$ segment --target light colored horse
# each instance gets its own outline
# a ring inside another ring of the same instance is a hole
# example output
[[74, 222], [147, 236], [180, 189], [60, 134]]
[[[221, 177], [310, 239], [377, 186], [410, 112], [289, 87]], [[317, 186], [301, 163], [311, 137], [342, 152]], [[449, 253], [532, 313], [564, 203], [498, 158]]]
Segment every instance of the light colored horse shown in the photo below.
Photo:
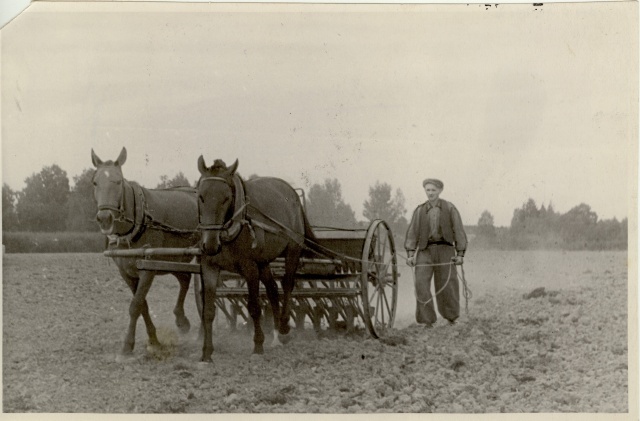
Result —
[[[155, 190], [143, 188], [136, 183], [128, 181], [123, 176], [122, 167], [126, 160], [126, 150], [124, 147], [116, 161], [103, 162], [92, 149], [92, 161], [96, 169], [93, 179], [94, 195], [98, 208], [96, 219], [102, 233], [109, 238], [109, 249], [156, 248], [163, 247], [180, 248], [193, 247], [198, 243], [200, 235], [197, 230], [198, 218], [198, 210], [195, 190], [191, 188], [182, 188]], [[137, 257], [113, 257], [121, 275], [133, 293], [129, 309], [130, 320], [121, 356], [127, 357], [132, 355], [135, 343], [135, 333], [138, 317], [142, 315], [149, 338], [149, 347], [160, 347], [155, 328], [150, 316], [146, 296], [151, 286], [155, 273], [148, 271], [139, 271], [136, 266]], [[177, 325], [181, 332], [187, 332], [190, 328], [190, 324], [184, 312], [184, 301], [189, 288], [191, 274], [178, 272], [173, 274], [180, 282], [180, 291], [174, 310]], [[191, 258], [187, 256], [163, 256], [163, 260], [182, 262], [189, 262]]]

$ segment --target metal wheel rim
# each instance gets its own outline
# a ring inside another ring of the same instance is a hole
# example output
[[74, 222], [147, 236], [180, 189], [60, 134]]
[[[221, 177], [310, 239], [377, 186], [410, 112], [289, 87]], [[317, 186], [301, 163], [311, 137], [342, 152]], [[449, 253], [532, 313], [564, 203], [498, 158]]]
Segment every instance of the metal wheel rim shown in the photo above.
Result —
[[392, 234], [386, 222], [381, 220], [374, 220], [369, 227], [362, 252], [361, 293], [361, 302], [366, 325], [370, 333], [375, 339], [384, 335], [385, 331], [393, 327], [396, 311], [398, 282], [397, 281], [397, 262], [394, 242]]

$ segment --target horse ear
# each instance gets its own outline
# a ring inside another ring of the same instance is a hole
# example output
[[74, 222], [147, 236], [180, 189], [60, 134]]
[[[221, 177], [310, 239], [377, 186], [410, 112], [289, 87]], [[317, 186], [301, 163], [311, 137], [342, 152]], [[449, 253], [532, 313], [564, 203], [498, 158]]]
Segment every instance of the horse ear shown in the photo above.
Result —
[[101, 165], [102, 165], [103, 161], [96, 155], [93, 149], [91, 151], [91, 156], [93, 165], [97, 168], [98, 167]]
[[228, 168], [228, 171], [229, 175], [234, 175], [237, 169], [239, 164], [238, 159], [236, 159], [234, 163], [231, 167]]
[[126, 162], [127, 156], [127, 152], [125, 147], [123, 147], [120, 153], [120, 154], [115, 162], [115, 165], [120, 166], [121, 166]]
[[203, 176], [206, 172], [207, 168], [204, 160], [203, 155], [199, 155], [201, 156], [198, 159], [198, 169], [199, 171]]

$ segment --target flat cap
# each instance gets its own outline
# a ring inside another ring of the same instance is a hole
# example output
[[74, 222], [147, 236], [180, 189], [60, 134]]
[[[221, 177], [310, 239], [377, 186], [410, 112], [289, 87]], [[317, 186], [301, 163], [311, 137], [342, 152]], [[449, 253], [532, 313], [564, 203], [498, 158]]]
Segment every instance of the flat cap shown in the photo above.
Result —
[[426, 185], [427, 184], [431, 184], [442, 190], [444, 186], [443, 182], [440, 180], [432, 178], [428, 178], [424, 180], [422, 184], [423, 185], [423, 189]]

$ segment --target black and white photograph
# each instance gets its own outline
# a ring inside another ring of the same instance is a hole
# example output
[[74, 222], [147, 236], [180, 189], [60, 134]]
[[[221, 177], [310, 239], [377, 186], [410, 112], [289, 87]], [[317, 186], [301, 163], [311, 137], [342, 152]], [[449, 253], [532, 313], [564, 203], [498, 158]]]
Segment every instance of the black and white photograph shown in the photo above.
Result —
[[178, 415], [185, 419], [310, 416], [325, 418], [408, 416], [430, 419], [505, 419], [526, 413], [527, 419], [638, 420], [638, 225], [639, 13], [637, 1], [522, 3], [248, 3], [24, 0], [2, 7], [0, 37], [0, 104], [2, 195], [2, 419]]

